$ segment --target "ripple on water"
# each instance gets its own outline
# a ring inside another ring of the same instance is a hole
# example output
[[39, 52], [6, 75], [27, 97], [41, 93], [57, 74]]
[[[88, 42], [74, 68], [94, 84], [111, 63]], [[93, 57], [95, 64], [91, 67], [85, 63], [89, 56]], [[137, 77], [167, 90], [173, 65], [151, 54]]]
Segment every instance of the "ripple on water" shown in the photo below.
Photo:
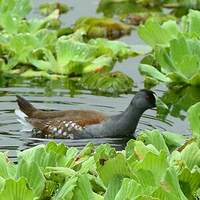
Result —
[[[58, 110], [69, 109], [87, 109], [98, 110], [106, 113], [109, 115], [118, 113], [124, 110], [132, 98], [132, 94], [122, 96], [117, 98], [107, 97], [101, 97], [92, 95], [87, 91], [81, 91], [81, 94], [76, 95], [75, 98], [71, 98], [68, 91], [65, 89], [57, 89], [53, 90], [52, 96], [47, 96], [48, 92], [46, 89], [41, 87], [41, 85], [32, 87], [30, 81], [20, 82], [5, 88], [0, 88], [0, 150], [5, 151], [9, 151], [8, 155], [12, 158], [16, 158], [16, 151], [29, 148], [39, 144], [47, 143], [50, 140], [46, 139], [32, 138], [30, 133], [26, 132], [20, 132], [22, 128], [15, 115], [14, 111], [17, 107], [15, 94], [24, 96], [39, 108], [44, 109]], [[182, 133], [189, 129], [186, 122], [169, 116], [166, 122], [162, 122], [155, 118], [156, 113], [155, 110], [148, 110], [142, 117], [137, 129], [137, 133], [144, 129], [158, 128], [162, 130], [169, 130]], [[97, 16], [96, 9], [98, 1], [90, 0], [76, 0], [78, 1], [68, 0], [67, 3], [74, 8], [74, 9], [62, 17], [63, 24], [73, 24], [75, 20], [82, 16]], [[142, 57], [138, 55], [138, 57], [129, 59], [116, 65], [115, 70], [120, 70], [132, 77], [139, 88], [143, 88], [143, 78], [139, 73], [137, 67]], [[125, 143], [124, 139], [112, 138], [114, 139], [105, 138], [100, 139], [68, 140], [55, 140], [58, 142], [62, 142], [69, 146], [75, 146], [81, 149], [86, 143], [91, 142], [97, 145], [103, 143], [109, 143], [118, 149], [123, 148]], [[134, 31], [131, 35], [120, 39], [131, 45], [143, 44], [135, 32]], [[45, 0], [40, 1], [32, 0], [33, 4], [33, 10], [30, 16], [31, 18], [39, 14], [36, 10], [39, 3], [48, 2]]]

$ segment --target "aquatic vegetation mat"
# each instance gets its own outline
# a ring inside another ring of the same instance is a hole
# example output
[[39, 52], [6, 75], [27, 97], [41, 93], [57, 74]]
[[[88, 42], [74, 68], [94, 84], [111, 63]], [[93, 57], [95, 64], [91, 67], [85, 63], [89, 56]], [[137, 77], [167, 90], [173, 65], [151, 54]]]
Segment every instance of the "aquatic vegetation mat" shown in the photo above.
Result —
[[193, 136], [191, 138], [181, 135], [169, 132], [161, 132], [158, 130], [146, 131], [142, 131], [139, 135], [136, 140], [131, 139], [124, 150], [119, 152], [106, 143], [95, 148], [91, 142], [80, 151], [76, 148], [69, 148], [62, 144], [57, 144], [52, 141], [46, 145], [42, 144], [18, 153], [18, 159], [17, 163], [13, 163], [7, 158], [6, 153], [0, 153], [0, 198], [8, 200], [15, 198], [16, 200], [49, 199], [59, 200], [62, 199], [94, 199], [99, 200], [107, 199], [111, 200], [132, 199], [172, 199], [183, 200], [199, 198], [200, 184], [200, 129], [199, 116], [200, 102], [189, 108], [188, 117], [192, 131]]
[[[120, 19], [131, 22], [131, 24], [138, 25], [144, 22], [147, 18], [152, 17], [156, 17], [159, 21], [164, 21], [170, 18], [178, 18], [188, 13], [189, 9], [194, 9], [199, 10], [200, 8], [200, 1], [198, 0], [143, 0], [100, 0], [97, 8], [97, 12], [100, 12], [104, 14], [104, 16], [109, 17], [118, 16]], [[128, 21], [126, 20], [129, 19]]]
[[62, 14], [67, 13], [70, 9], [70, 8], [67, 4], [61, 3], [42, 3], [44, 4], [40, 4], [39, 9], [39, 10], [41, 14], [46, 16], [47, 15], [51, 14], [53, 11], [58, 10], [59, 10], [59, 13]]
[[88, 89], [93, 91], [98, 94], [108, 94], [112, 95], [112, 96], [121, 94], [122, 93], [127, 93], [131, 91], [133, 86], [133, 81], [130, 77], [125, 74], [121, 72], [117, 71], [118, 72], [96, 73], [89, 73], [83, 76], [83, 77], [80, 82], [82, 88], [83, 87], [84, 89]]
[[86, 31], [88, 39], [89, 38], [99, 38], [97, 37], [112, 39], [112, 40], [115, 39], [119, 38], [125, 35], [129, 35], [131, 33], [132, 27], [121, 22], [118, 22], [110, 18], [104, 18], [106, 17], [101, 18], [89, 17], [82, 17], [76, 21], [75, 24], [75, 30], [79, 29], [83, 29]]
[[[51, 75], [63, 76], [78, 76], [83, 74], [101, 69], [107, 71], [111, 71], [116, 62], [120, 62], [124, 59], [126, 59], [131, 56], [135, 56], [141, 53], [134, 50], [134, 47], [119, 41], [110, 41], [106, 39], [95, 38], [91, 35], [94, 29], [102, 28], [108, 32], [112, 32], [118, 29], [119, 32], [118, 37], [121, 35], [130, 33], [131, 29], [129, 26], [122, 23], [118, 23], [110, 19], [106, 20], [102, 19], [85, 18], [76, 23], [76, 27], [60, 27], [59, 20], [60, 14], [69, 10], [69, 8], [62, 4], [43, 4], [40, 8], [45, 16], [42, 18], [35, 18], [28, 19], [27, 17], [31, 10], [30, 0], [17, 1], [19, 0], [2, 0], [0, 4], [0, 54], [0, 70], [1, 74], [16, 74], [24, 77], [39, 76], [51, 78]], [[85, 23], [89, 26], [88, 20], [90, 23], [90, 27], [86, 28]], [[110, 37], [108, 34], [106, 37]]]
[[[132, 29], [130, 26], [107, 18], [94, 18], [87, 17], [81, 18], [76, 22], [74, 26], [70, 27], [61, 26], [60, 15], [70, 10], [69, 6], [60, 3], [42, 4], [39, 9], [44, 16], [39, 18], [28, 17], [31, 11], [31, 5], [29, 0], [25, 0], [21, 1], [17, 0], [2, 0], [0, 3], [0, 72], [2, 77], [22, 77], [29, 80], [34, 77], [39, 77], [50, 80], [61, 79], [76, 78], [77, 83], [84, 74], [95, 72], [108, 72], [112, 70], [117, 62], [120, 62], [127, 58], [136, 56], [145, 52], [135, 50], [135, 46], [131, 46], [120, 41], [112, 41], [107, 39], [114, 39], [130, 33]], [[123, 90], [119, 90], [118, 93], [126, 92], [128, 89]], [[102, 85], [103, 89], [108, 91], [109, 88]], [[122, 79], [126, 80], [125, 76], [121, 76]], [[131, 88], [129, 83], [128, 88]], [[90, 89], [92, 86], [88, 86]]]

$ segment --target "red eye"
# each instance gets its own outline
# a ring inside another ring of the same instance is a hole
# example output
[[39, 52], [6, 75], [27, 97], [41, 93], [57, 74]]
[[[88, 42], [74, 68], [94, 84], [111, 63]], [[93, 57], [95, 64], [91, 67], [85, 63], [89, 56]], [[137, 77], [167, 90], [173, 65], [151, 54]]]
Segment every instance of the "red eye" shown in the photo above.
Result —
[[146, 98], [145, 96], [146, 100], [150, 100], [151, 99], [150, 96], [146, 96]]

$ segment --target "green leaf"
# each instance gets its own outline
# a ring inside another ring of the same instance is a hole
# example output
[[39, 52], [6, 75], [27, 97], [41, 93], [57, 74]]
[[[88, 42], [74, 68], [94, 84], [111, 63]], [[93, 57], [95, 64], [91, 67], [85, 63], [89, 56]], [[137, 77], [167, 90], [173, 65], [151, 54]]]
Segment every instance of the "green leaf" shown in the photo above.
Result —
[[176, 173], [174, 169], [173, 168], [169, 168], [168, 170], [167, 168], [166, 174], [163, 181], [161, 182], [161, 186], [153, 193], [153, 197], [156, 197], [163, 200], [167, 200], [171, 199], [178, 200], [187, 200], [187, 199], [184, 195], [180, 187]]
[[59, 184], [61, 184], [67, 179], [76, 175], [76, 173], [73, 169], [65, 167], [46, 167], [45, 170], [45, 174], [44, 174], [46, 178], [47, 179], [55, 182]]
[[199, 167], [196, 171], [196, 169], [192, 171], [187, 168], [184, 168], [179, 175], [179, 181], [181, 188], [185, 195], [188, 199], [193, 199], [193, 194], [195, 194], [195, 193], [200, 186], [200, 172]]
[[186, 32], [187, 32], [192, 36], [196, 36], [198, 37], [200, 33], [200, 27], [199, 29], [200, 19], [200, 15], [199, 11], [194, 10], [190, 10], [188, 15], [183, 17], [182, 20], [183, 31]]
[[92, 188], [87, 175], [85, 174], [86, 175], [81, 175], [79, 176], [77, 181], [77, 185], [74, 191], [74, 193], [73, 200], [78, 200], [76, 199], [84, 200], [88, 199], [89, 200], [89, 199], [94, 200], [94, 196], [93, 193]]
[[[194, 56], [193, 53], [190, 47], [192, 44], [189, 40], [187, 41], [184, 37], [180, 37], [177, 39], [173, 40], [170, 42], [170, 46], [171, 58], [175, 64], [176, 70], [182, 74], [182, 76], [186, 77], [189, 79], [196, 73], [198, 72], [199, 65], [199, 61], [197, 56], [195, 52]], [[195, 50], [199, 50], [200, 52], [200, 48]]]
[[120, 176], [114, 176], [110, 181], [108, 185], [107, 190], [104, 197], [105, 200], [115, 200], [117, 197], [116, 196], [118, 192], [119, 191], [122, 184], [122, 179], [124, 179]]
[[170, 81], [171, 80], [162, 73], [154, 67], [150, 65], [144, 64], [140, 64], [139, 67], [139, 69], [141, 73], [142, 74], [152, 77], [162, 82], [164, 82], [169, 83]]
[[163, 134], [162, 134], [165, 141], [165, 142], [170, 150], [174, 150], [175, 148], [179, 147], [184, 144], [185, 140], [186, 140], [186, 136], [176, 133], [168, 132], [169, 131], [164, 131]]
[[143, 141], [147, 146], [147, 144], [151, 144], [155, 147], [156, 147], [158, 151], [161, 151], [162, 150], [169, 154], [169, 150], [161, 133], [159, 133], [161, 132], [157, 130], [147, 131], [149, 130], [141, 132], [138, 138], [136, 139]]
[[132, 179], [124, 178], [122, 184], [122, 185], [115, 198], [115, 200], [128, 199], [136, 199], [136, 197], [143, 193], [143, 189], [141, 185], [134, 180]]
[[110, 41], [102, 38], [99, 38], [95, 39], [91, 39], [88, 43], [96, 47], [101, 53], [112, 57], [113, 58], [117, 59], [121, 61], [123, 59], [127, 58], [131, 56], [133, 57], [138, 55], [139, 53], [128, 45], [127, 44], [120, 41]]
[[27, 180], [29, 186], [32, 190], [35, 197], [40, 196], [42, 193], [44, 189], [45, 185], [45, 179], [40, 168], [39, 167], [36, 162], [32, 161], [33, 162], [28, 163], [24, 160], [22, 159], [18, 165], [17, 171], [17, 175], [15, 175], [19, 178], [20, 177], [25, 177]]
[[199, 88], [197, 87], [191, 86], [187, 86], [189, 87], [174, 87], [165, 92], [161, 98], [164, 103], [169, 107], [169, 111], [171, 115], [177, 118], [185, 119], [186, 117], [186, 113], [191, 106], [200, 101], [200, 97]]
[[80, 17], [75, 23], [75, 29], [84, 29], [87, 33], [87, 37], [92, 38], [97, 38], [102, 37], [100, 38], [116, 39], [121, 37], [121, 36], [130, 34], [131, 30], [131, 26], [121, 22], [118, 22], [110, 18], [106, 18], [84, 17]]
[[198, 144], [195, 142], [193, 142], [186, 145], [186, 146], [181, 152], [180, 157], [181, 155], [181, 160], [183, 160], [185, 162], [187, 167], [191, 170], [196, 166], [199, 166], [200, 168], [200, 150]]
[[81, 86], [86, 89], [92, 90], [98, 93], [106, 93], [110, 94], [115, 95], [128, 92], [132, 90], [133, 85], [133, 81], [130, 77], [125, 74], [124, 74], [121, 72], [111, 72], [109, 73], [91, 73], [84, 75], [81, 81]]
[[7, 179], [5, 182], [4, 188], [3, 189], [0, 194], [0, 199], [3, 200], [14, 200], [12, 199], [19, 200], [33, 200], [33, 194], [32, 190], [28, 189], [27, 184], [25, 178], [20, 178], [19, 180]]
[[40, 3], [39, 10], [42, 15], [47, 15], [51, 14], [54, 10], [58, 9], [60, 14], [66, 13], [71, 9], [66, 5], [68, 4], [60, 3], [42, 3], [41, 5]]
[[19, 153], [18, 155], [18, 159], [20, 160], [24, 159], [25, 160], [29, 163], [33, 161], [37, 163], [39, 167], [44, 168], [48, 166], [64, 166], [67, 161], [68, 158], [66, 158], [66, 147], [63, 146], [63, 144], [57, 144], [54, 142], [52, 142], [47, 145], [48, 146], [43, 145], [39, 145], [37, 146]]
[[22, 22], [23, 18], [25, 18], [28, 13], [29, 13], [31, 9], [30, 2], [29, 0], [9, 0], [9, 2], [5, 0], [1, 0], [0, 5], [0, 24], [6, 32], [11, 33], [18, 33], [16, 32], [20, 31], [20, 25]]
[[[166, 172], [167, 167], [168, 169], [169, 164], [166, 158], [167, 158], [167, 156], [166, 152], [162, 151], [157, 155], [151, 152], [146, 153], [146, 155], [142, 161], [138, 162], [136, 166], [134, 167], [135, 169], [133, 170], [137, 171], [143, 169], [141, 170], [149, 171], [153, 174], [155, 181], [156, 184], [158, 184], [165, 174]], [[146, 178], [148, 177], [143, 177]], [[136, 173], [137, 175], [137, 172]]]
[[[107, 186], [112, 179], [113, 177], [118, 176], [125, 177], [129, 177], [131, 176], [131, 172], [129, 168], [125, 158], [123, 154], [120, 153], [115, 156], [117, 157], [115, 157], [103, 162], [100, 162], [98, 166], [97, 165], [97, 170], [99, 174], [99, 175], [106, 186]], [[117, 162], [117, 166], [116, 164]]]
[[113, 0], [101, 0], [98, 6], [97, 11], [98, 12], [103, 12], [104, 15], [108, 17], [111, 17], [115, 15], [126, 15], [130, 13], [130, 12], [134, 12], [135, 10], [136, 3], [128, 0], [123, 0], [119, 1]]
[[77, 184], [78, 177], [73, 177], [67, 180], [66, 181], [62, 187], [60, 187], [56, 194], [53, 196], [52, 200], [64, 199], [71, 200], [72, 200], [73, 196], [73, 192]]
[[69, 149], [68, 148], [66, 155], [65, 165], [63, 165], [67, 167], [71, 167], [75, 164], [75, 160], [78, 153], [78, 149], [74, 147], [73, 147]]
[[168, 20], [170, 21], [164, 23], [162, 27], [157, 21], [156, 21], [152, 19], [148, 19], [145, 24], [140, 26], [138, 30], [138, 33], [141, 38], [148, 44], [153, 47], [154, 47], [157, 45], [161, 45], [168, 46], [170, 41], [171, 40], [177, 37], [179, 31], [175, 21]]
[[191, 106], [189, 110], [188, 111], [188, 119], [190, 124], [190, 128], [191, 126], [193, 136], [199, 138], [200, 136], [200, 103], [196, 103], [195, 105]]
[[5, 153], [0, 152], [0, 177], [7, 179], [10, 178], [14, 178], [16, 170], [16, 166], [10, 161], [8, 159]]
[[168, 114], [169, 110], [168, 106], [160, 99], [162, 98], [157, 97], [156, 100], [157, 113], [157, 117], [161, 119], [164, 119], [167, 114]]

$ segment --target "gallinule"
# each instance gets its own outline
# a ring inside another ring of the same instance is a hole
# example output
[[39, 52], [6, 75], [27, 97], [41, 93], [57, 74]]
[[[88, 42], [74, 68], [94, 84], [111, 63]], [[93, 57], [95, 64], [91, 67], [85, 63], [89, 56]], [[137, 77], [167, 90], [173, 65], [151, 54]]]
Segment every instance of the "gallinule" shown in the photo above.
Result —
[[120, 114], [111, 116], [107, 116], [100, 112], [88, 110], [75, 110], [53, 111], [43, 111], [36, 108], [26, 100], [23, 97], [17, 96], [17, 102], [21, 111], [25, 114], [24, 119], [31, 124], [35, 133], [34, 136], [48, 138], [69, 138], [74, 139], [83, 138], [118, 137], [132, 137], [137, 126], [139, 120], [144, 111], [148, 110], [147, 109], [155, 107], [156, 100], [153, 92], [149, 90], [141, 90], [136, 93], [126, 110]]

